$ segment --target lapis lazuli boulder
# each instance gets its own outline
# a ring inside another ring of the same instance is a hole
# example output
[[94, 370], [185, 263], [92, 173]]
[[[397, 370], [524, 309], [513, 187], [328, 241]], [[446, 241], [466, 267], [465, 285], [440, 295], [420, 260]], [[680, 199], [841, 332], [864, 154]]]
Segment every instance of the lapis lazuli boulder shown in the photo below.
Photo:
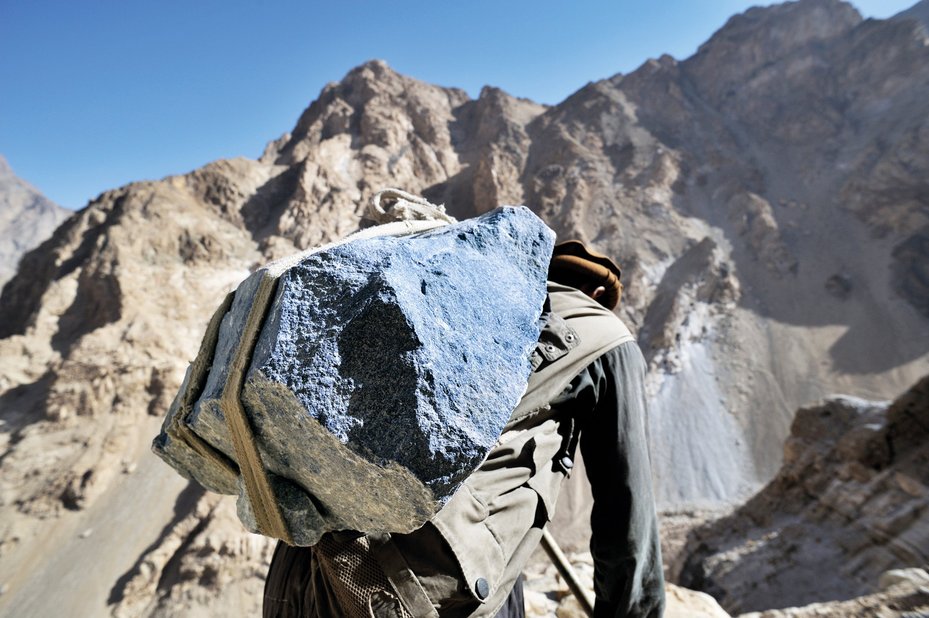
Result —
[[[383, 236], [348, 242], [311, 253], [282, 273], [247, 370], [241, 395], [266, 470], [295, 543], [310, 546], [327, 530], [410, 532], [430, 518], [487, 456], [525, 390], [530, 371], [529, 354], [536, 344], [554, 233], [525, 207], [501, 207], [480, 217], [412, 236]], [[200, 394], [183, 423], [197, 436], [231, 458], [236, 457], [218, 400], [227, 376], [232, 349], [250, 306], [260, 271], [242, 283], [220, 325], [211, 367]], [[163, 434], [156, 442], [156, 451], [185, 474], [213, 490], [239, 494], [239, 514], [246, 526], [255, 529], [251, 506], [240, 481], [234, 485]]]

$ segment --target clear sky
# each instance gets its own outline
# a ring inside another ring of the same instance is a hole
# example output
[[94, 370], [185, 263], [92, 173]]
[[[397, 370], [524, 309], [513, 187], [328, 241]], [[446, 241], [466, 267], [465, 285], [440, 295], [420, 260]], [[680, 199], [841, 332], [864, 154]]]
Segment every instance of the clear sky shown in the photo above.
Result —
[[[543, 103], [557, 103], [588, 82], [631, 71], [649, 58], [668, 53], [680, 60], [687, 57], [731, 16], [759, 2], [736, 0], [530, 0], [439, 0], [423, 1], [333, 0], [329, 2], [251, 0], [0, 0], [0, 150], [16, 173], [63, 206], [77, 209], [102, 191], [133, 181], [187, 172], [210, 161], [235, 156], [258, 157], [267, 142], [290, 130], [300, 114], [327, 82], [340, 80], [349, 69], [371, 58], [384, 59], [397, 71], [434, 84], [461, 87], [475, 97], [485, 83]], [[913, 4], [916, 0], [858, 0], [855, 4], [865, 17], [885, 18]]]

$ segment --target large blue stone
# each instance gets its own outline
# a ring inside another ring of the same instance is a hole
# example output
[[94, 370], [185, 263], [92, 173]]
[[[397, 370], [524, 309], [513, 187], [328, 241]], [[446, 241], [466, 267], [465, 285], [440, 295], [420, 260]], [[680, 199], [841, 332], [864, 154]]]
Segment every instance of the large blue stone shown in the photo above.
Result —
[[[282, 274], [247, 373], [241, 397], [290, 530], [298, 544], [312, 544], [327, 530], [411, 532], [433, 515], [489, 453], [525, 389], [530, 369], [528, 357], [536, 342], [554, 234], [525, 207], [501, 207], [482, 216], [411, 237], [378, 237], [345, 243], [306, 256]], [[225, 381], [231, 349], [249, 308], [256, 275], [242, 283], [220, 329], [213, 367], [187, 424], [209, 444], [235, 457], [217, 400]], [[248, 499], [240, 485], [239, 515], [249, 528], [255, 527]], [[195, 478], [206, 475], [186, 464], [186, 472]]]

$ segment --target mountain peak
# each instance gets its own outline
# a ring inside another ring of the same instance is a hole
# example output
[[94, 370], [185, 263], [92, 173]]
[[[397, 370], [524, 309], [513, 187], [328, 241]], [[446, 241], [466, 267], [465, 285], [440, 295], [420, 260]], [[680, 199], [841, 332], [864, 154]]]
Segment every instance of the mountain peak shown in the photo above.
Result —
[[721, 55], [740, 54], [739, 58], [728, 57], [728, 63], [741, 65], [752, 70], [778, 56], [782, 56], [808, 44], [829, 39], [849, 31], [862, 21], [862, 17], [852, 5], [840, 0], [799, 0], [765, 7], [753, 7], [742, 13], [732, 16], [707, 42], [700, 46], [697, 53], [692, 60], [699, 61], [703, 59], [717, 61]]
[[893, 19], [902, 19], [911, 18], [919, 20], [928, 31], [929, 29], [929, 0], [922, 0], [909, 8], [893, 16]]
[[862, 21], [860, 13], [850, 4], [842, 0], [797, 0], [790, 2], [761, 7], [752, 7], [742, 13], [733, 16], [699, 49], [710, 48], [722, 41], [743, 40], [747, 38], [764, 38], [771, 48], [778, 46], [787, 50], [818, 40], [827, 39], [846, 32]]
[[403, 77], [389, 66], [384, 60], [377, 59], [373, 59], [365, 62], [350, 70], [338, 85], [342, 87], [349, 87], [360, 84], [375, 82], [381, 83], [385, 81], [402, 81]]
[[[400, 74], [382, 60], [373, 59], [350, 70], [341, 81], [329, 83], [303, 113], [289, 138], [271, 146], [271, 151], [262, 156], [266, 159], [285, 163], [303, 159], [318, 142], [340, 134], [360, 135], [364, 142], [384, 146], [392, 142], [391, 133], [403, 141], [397, 132], [406, 125], [405, 130], [419, 131], [429, 141], [436, 137], [428, 127], [442, 125], [447, 133], [446, 125], [451, 116], [451, 109], [469, 100], [467, 93], [459, 89], [436, 86]], [[450, 116], [439, 123], [424, 117], [436, 114]]]
[[740, 88], [760, 71], [786, 58], [799, 55], [809, 56], [818, 53], [822, 43], [836, 39], [849, 32], [862, 22], [862, 17], [853, 6], [840, 0], [801, 0], [765, 7], [754, 7], [729, 19], [707, 42], [700, 46], [696, 54], [682, 63], [686, 70], [699, 82], [713, 85], [712, 92], [703, 92], [712, 100], [718, 102], [729, 93]]

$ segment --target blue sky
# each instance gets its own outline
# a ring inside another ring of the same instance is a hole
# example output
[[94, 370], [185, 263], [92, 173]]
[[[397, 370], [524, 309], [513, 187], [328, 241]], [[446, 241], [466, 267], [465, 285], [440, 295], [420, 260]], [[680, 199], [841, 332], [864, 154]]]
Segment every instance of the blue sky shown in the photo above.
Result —
[[[217, 158], [260, 155], [265, 143], [291, 129], [299, 115], [327, 82], [340, 80], [349, 69], [373, 57], [385, 60], [399, 72], [440, 85], [461, 87], [475, 97], [485, 83], [543, 103], [557, 103], [589, 81], [632, 71], [648, 58], [667, 53], [685, 59], [732, 15], [758, 3], [738, 0], [484, 1], [379, 2], [375, 0], [308, 1], [166, 0], [151, 2], [128, 0], [0, 0], [0, 150], [16, 173], [62, 205], [77, 209], [102, 191], [133, 181], [187, 172]], [[885, 18], [913, 4], [916, 0], [868, 0], [853, 3], [867, 17]]]

